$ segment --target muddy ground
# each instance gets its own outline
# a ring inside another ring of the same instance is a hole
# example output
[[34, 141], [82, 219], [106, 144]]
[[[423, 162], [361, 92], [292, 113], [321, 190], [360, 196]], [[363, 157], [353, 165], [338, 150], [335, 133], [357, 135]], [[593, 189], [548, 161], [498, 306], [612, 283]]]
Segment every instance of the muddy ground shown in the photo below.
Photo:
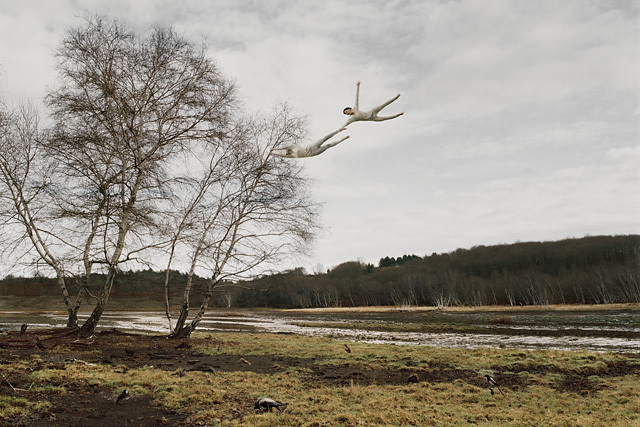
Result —
[[[114, 330], [100, 332], [88, 339], [81, 339], [66, 330], [57, 329], [37, 331], [12, 332], [0, 338], [0, 363], [5, 365], [20, 360], [32, 360], [33, 355], [39, 356], [29, 370], [64, 369], [65, 363], [105, 364], [120, 370], [149, 366], [174, 372], [178, 375], [191, 371], [218, 372], [252, 371], [261, 374], [277, 373], [291, 367], [301, 367], [309, 370], [306, 381], [336, 386], [354, 384], [406, 384], [412, 382], [442, 383], [460, 380], [479, 387], [487, 387], [484, 378], [476, 372], [436, 363], [425, 366], [414, 366], [411, 360], [404, 360], [406, 367], [375, 370], [362, 370], [350, 365], [324, 365], [315, 360], [273, 356], [249, 356], [245, 358], [250, 364], [243, 362], [237, 355], [225, 354], [225, 344], [211, 339], [174, 340], [161, 336], [131, 334]], [[133, 395], [115, 404], [119, 390], [62, 382], [49, 385], [65, 387], [66, 394], [42, 393], [36, 398], [52, 402], [51, 410], [13, 424], [21, 426], [81, 426], [85, 427], [111, 425], [153, 426], [160, 425], [176, 426], [187, 425], [188, 413], [176, 413], [154, 404], [152, 395]], [[517, 390], [528, 386], [526, 377], [516, 374], [522, 369], [538, 374], [549, 372], [561, 374], [554, 387], [558, 390], [586, 395], [594, 392], [603, 385], [588, 381], [588, 373], [558, 370], [544, 365], [537, 366], [513, 364], [508, 367], [496, 366], [494, 371], [503, 389]], [[20, 396], [20, 389], [29, 387], [28, 372], [10, 372], [8, 378], [0, 377], [0, 394]], [[611, 363], [597, 373], [600, 377], [640, 374], [639, 364]], [[218, 347], [218, 355], [206, 355], [196, 349], [197, 343]], [[238, 397], [238, 405], [250, 412], [254, 401]], [[341, 348], [342, 344], [336, 340], [336, 347]], [[68, 349], [62, 353], [57, 347]], [[29, 393], [29, 398], [33, 400], [33, 393]], [[629, 355], [632, 359], [640, 356]]]

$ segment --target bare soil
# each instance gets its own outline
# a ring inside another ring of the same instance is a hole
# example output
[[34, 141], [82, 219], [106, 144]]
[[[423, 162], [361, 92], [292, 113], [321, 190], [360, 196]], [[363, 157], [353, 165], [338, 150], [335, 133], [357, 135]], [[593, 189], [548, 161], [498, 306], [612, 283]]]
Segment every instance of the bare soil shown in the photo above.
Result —
[[[195, 338], [179, 340], [158, 336], [126, 333], [114, 330], [100, 332], [88, 339], [81, 339], [71, 330], [54, 329], [11, 333], [0, 338], [0, 364], [9, 364], [21, 360], [39, 360], [30, 367], [31, 372], [46, 369], [64, 369], [67, 362], [111, 365], [118, 370], [149, 366], [179, 374], [191, 371], [218, 372], [250, 371], [261, 374], [276, 373], [292, 367], [304, 368], [308, 373], [305, 378], [310, 383], [333, 385], [404, 384], [415, 382], [442, 383], [460, 380], [479, 387], [486, 387], [485, 379], [475, 371], [463, 369], [444, 364], [433, 363], [427, 366], [414, 366], [411, 360], [403, 360], [406, 367], [374, 370], [366, 370], [350, 365], [326, 365], [316, 360], [279, 356], [247, 356], [244, 361], [236, 355], [225, 354], [225, 344], [216, 340]], [[177, 426], [188, 425], [188, 409], [183, 413], [173, 412], [154, 403], [153, 395], [133, 395], [116, 404], [117, 394], [121, 391], [93, 385], [67, 383], [60, 381], [49, 385], [65, 387], [67, 393], [39, 392], [35, 399], [51, 401], [52, 406], [48, 412], [39, 414], [13, 425], [26, 426], [81, 426], [86, 427], [110, 425], [152, 426], [161, 425]], [[508, 366], [495, 366], [494, 373], [502, 388], [516, 390], [527, 387], [527, 377], [516, 374], [525, 370], [532, 373], [559, 373], [560, 380], [553, 386], [558, 390], [586, 395], [606, 386], [588, 380], [589, 372], [562, 371], [545, 365], [534, 366], [513, 364]], [[7, 379], [0, 377], [0, 394], [24, 397], [13, 389], [29, 387], [28, 372], [13, 372]], [[613, 362], [597, 372], [600, 377], [617, 376], [628, 374], [640, 375], [640, 367], [637, 363]], [[219, 355], [207, 355], [197, 350], [198, 344], [217, 347]], [[249, 398], [238, 397], [238, 407], [246, 407], [248, 412], [253, 403]], [[632, 359], [640, 357], [636, 354], [629, 354]], [[34, 399], [34, 393], [28, 393], [29, 398]]]

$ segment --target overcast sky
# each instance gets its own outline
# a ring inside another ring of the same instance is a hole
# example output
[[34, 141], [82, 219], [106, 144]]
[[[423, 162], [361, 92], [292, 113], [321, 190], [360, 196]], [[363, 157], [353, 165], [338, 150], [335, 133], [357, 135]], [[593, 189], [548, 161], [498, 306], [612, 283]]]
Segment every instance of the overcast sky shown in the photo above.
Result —
[[310, 137], [315, 140], [338, 128], [346, 120], [341, 109], [354, 103], [356, 81], [361, 80], [360, 107], [366, 110], [401, 93], [401, 97], [383, 111], [387, 114], [406, 113], [397, 119], [379, 123], [353, 123], [344, 134], [351, 138], [317, 157], [291, 160], [304, 163], [316, 199], [325, 202], [321, 222], [324, 227], [311, 256], [281, 266], [328, 269], [348, 260], [376, 263], [384, 256], [425, 255], [480, 245], [526, 241], [544, 241], [589, 235], [640, 233], [640, 82], [639, 3], [635, 1], [509, 1], [341, 0], [306, 1], [52, 0], [0, 0], [0, 96], [9, 104], [27, 100], [37, 101], [56, 84], [52, 55], [69, 27], [82, 25], [86, 13], [98, 13], [123, 19], [142, 32], [155, 25], [171, 26], [194, 41], [206, 40], [212, 57], [226, 75], [235, 79], [247, 110], [269, 110], [278, 100], [289, 102], [297, 112], [308, 116]]

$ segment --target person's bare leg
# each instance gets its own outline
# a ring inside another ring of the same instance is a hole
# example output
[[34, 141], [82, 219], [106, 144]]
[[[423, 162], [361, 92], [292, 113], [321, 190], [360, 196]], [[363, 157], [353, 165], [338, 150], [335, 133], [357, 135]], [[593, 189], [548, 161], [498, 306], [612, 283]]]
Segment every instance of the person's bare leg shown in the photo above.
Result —
[[310, 145], [310, 147], [316, 148], [320, 148], [325, 142], [340, 132], [346, 130], [346, 126], [341, 128], [327, 135], [321, 139]]
[[393, 119], [398, 117], [404, 114], [405, 113], [401, 113], [391, 116], [377, 116], [372, 120], [375, 121], [383, 121]]
[[384, 108], [393, 102], [397, 100], [400, 96], [400, 93], [393, 98], [377, 107], [375, 107], [372, 111], [376, 114]]
[[349, 136], [347, 136], [341, 139], [341, 140], [329, 143], [322, 146], [317, 149], [314, 153], [314, 155], [317, 155], [322, 153], [327, 150], [327, 149], [337, 145], [345, 140], [349, 138]]

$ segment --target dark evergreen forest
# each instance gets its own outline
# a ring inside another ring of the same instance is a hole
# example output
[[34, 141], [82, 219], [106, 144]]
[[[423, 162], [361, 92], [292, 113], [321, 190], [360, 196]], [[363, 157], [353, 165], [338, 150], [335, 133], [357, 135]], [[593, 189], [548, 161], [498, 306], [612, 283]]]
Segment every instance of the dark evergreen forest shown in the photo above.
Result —
[[[407, 255], [381, 258], [377, 266], [352, 261], [341, 264], [323, 274], [308, 274], [301, 268], [244, 282], [241, 287], [227, 286], [221, 288], [214, 304], [219, 307], [237, 307], [307, 308], [313, 307], [395, 305], [399, 306], [426, 305], [442, 307], [453, 305], [542, 305], [551, 304], [640, 302], [640, 235], [594, 236], [550, 242], [528, 242], [461, 249], [452, 252], [425, 256]], [[162, 281], [164, 272], [145, 271], [123, 272], [116, 278], [113, 296], [144, 296], [160, 300], [163, 294]], [[26, 278], [9, 276], [0, 281], [0, 295], [59, 295], [55, 280], [43, 277]], [[186, 275], [172, 270], [172, 293], [176, 296], [186, 281]], [[192, 301], [197, 304], [206, 287], [204, 279], [196, 278]], [[95, 283], [100, 283], [100, 276], [95, 276]]]

